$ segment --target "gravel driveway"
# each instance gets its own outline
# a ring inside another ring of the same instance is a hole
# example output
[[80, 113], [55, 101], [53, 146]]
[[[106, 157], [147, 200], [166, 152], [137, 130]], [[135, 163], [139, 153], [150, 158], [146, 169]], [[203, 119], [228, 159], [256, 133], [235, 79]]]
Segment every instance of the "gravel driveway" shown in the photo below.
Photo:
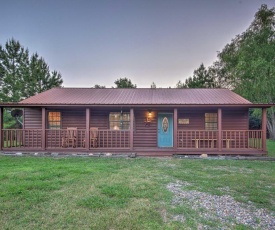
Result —
[[[219, 196], [193, 190], [185, 190], [184, 187], [190, 184], [184, 182], [178, 181], [175, 183], [171, 183], [167, 185], [167, 189], [173, 193], [174, 197], [172, 201], [172, 205], [174, 206], [182, 204], [186, 204], [196, 211], [201, 218], [208, 220], [216, 221], [220, 222], [223, 227], [218, 229], [232, 229], [237, 224], [242, 224], [251, 228], [256, 229], [275, 229], [275, 215], [267, 210], [260, 208], [256, 208], [252, 203], [246, 204], [235, 201], [231, 196], [227, 195]], [[182, 215], [177, 215], [172, 219], [184, 222], [185, 221], [184, 214]], [[205, 225], [200, 225], [197, 229], [212, 229], [212, 227]]]

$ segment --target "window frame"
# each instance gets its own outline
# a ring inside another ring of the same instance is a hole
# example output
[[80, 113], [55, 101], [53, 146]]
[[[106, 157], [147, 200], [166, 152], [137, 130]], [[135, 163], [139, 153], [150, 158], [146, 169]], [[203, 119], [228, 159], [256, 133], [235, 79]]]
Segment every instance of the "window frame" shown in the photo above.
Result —
[[[130, 130], [130, 113], [128, 112], [110, 112], [109, 115], [109, 129], [112, 130]], [[112, 118], [116, 118], [116, 120], [111, 120]], [[128, 115], [125, 117], [124, 119], [124, 115]], [[118, 128], [115, 128], [116, 127]]]
[[[52, 111], [47, 111], [47, 129], [56, 130], [62, 129], [62, 115], [61, 111], [51, 110]], [[52, 121], [50, 119], [50, 113], [59, 113], [60, 115], [60, 119], [56, 121], [52, 120]], [[50, 122], [56, 122], [54, 123], [58, 123], [59, 121], [59, 126], [57, 125], [50, 125]]]
[[216, 113], [211, 112], [213, 113], [205, 113], [204, 116], [205, 126], [205, 130], [218, 130], [218, 114]]

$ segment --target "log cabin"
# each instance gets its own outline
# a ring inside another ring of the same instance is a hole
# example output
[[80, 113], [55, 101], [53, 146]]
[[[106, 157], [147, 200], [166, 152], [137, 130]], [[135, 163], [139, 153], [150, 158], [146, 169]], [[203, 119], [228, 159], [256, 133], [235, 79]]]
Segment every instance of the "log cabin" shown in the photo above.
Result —
[[[215, 155], [266, 155], [266, 109], [271, 106], [267, 104], [254, 104], [237, 94], [227, 89], [148, 89], [144, 88], [126, 89], [109, 88], [104, 89], [84, 88], [54, 88], [16, 103], [0, 103], [0, 127], [1, 131], [0, 146], [2, 151], [23, 151], [28, 152], [32, 151], [70, 153], [103, 153], [124, 154], [135, 153], [139, 156], [171, 156], [177, 154], [200, 154], [204, 153]], [[23, 129], [3, 129], [3, 108], [19, 108], [23, 110]], [[262, 108], [262, 130], [249, 130], [249, 108]]]

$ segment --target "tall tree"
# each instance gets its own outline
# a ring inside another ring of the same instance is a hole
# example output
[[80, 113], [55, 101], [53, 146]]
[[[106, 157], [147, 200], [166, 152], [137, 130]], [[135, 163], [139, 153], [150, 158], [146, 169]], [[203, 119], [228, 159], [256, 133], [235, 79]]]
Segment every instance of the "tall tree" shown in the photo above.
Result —
[[214, 84], [216, 88], [227, 88], [231, 90], [233, 90], [233, 87], [231, 83], [228, 79], [229, 79], [227, 72], [222, 68], [221, 67], [221, 62], [217, 61], [215, 61], [208, 69], [208, 74], [209, 74], [211, 79], [213, 79]]
[[214, 80], [208, 72], [208, 70], [204, 67], [203, 62], [199, 67], [198, 69], [194, 70], [193, 75], [193, 76], [185, 80], [185, 84], [180, 81], [177, 83], [176, 88], [213, 88], [215, 87], [215, 83]]
[[47, 90], [51, 88], [60, 86], [63, 82], [62, 77], [61, 79], [61, 74], [56, 71], [54, 71], [50, 72], [49, 67], [42, 57], [39, 57], [37, 53], [36, 53], [31, 56], [29, 63], [29, 70], [28, 74], [24, 76], [25, 88], [25, 89], [22, 94], [25, 98], [29, 97]]
[[7, 41], [4, 49], [0, 44], [0, 83], [1, 81], [0, 97], [1, 101], [8, 102], [15, 102], [19, 101], [22, 97], [22, 90], [24, 87], [24, 77], [28, 72], [28, 57], [29, 53], [27, 49], [26, 50], [22, 47], [18, 41], [12, 39]]
[[[243, 33], [235, 37], [218, 55], [218, 59], [216, 71], [220, 72], [220, 76], [226, 83], [225, 85], [229, 86], [236, 92], [255, 103], [275, 103], [275, 93], [274, 89], [275, 81], [275, 19], [275, 8], [268, 9], [267, 5], [262, 5], [256, 13], [253, 21], [247, 30]], [[274, 108], [271, 108], [268, 113], [268, 128], [271, 138], [275, 140], [275, 121]]]
[[4, 102], [17, 102], [27, 97], [29, 97], [49, 89], [53, 87], [57, 87], [62, 85], [63, 81], [61, 77], [61, 74], [56, 71], [50, 72], [49, 67], [42, 57], [39, 57], [37, 53], [36, 53], [29, 57], [29, 53], [28, 49], [24, 49], [19, 42], [13, 39], [7, 41], [4, 48], [0, 44], [0, 100]]
[[217, 69], [219, 69], [221, 75], [223, 75], [224, 81], [227, 81], [236, 92], [241, 94], [253, 102], [263, 102], [274, 101], [273, 87], [272, 87], [275, 80], [275, 61], [274, 57], [275, 49], [275, 8], [268, 9], [266, 5], [262, 5], [248, 29], [243, 33], [237, 36], [228, 44], [225, 47], [218, 55], [218, 65]]
[[125, 77], [126, 78], [121, 78], [116, 80], [114, 83], [116, 84], [116, 88], [137, 88], [136, 84], [133, 84], [130, 79], [129, 79]]

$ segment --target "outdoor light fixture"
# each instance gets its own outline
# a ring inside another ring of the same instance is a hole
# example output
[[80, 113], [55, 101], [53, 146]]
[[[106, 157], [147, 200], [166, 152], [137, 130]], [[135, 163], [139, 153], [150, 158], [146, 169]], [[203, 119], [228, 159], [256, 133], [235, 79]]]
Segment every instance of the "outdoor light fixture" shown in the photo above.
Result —
[[150, 109], [148, 109], [147, 115], [146, 115], [144, 123], [145, 123], [145, 126], [150, 126], [152, 115], [152, 110]]

